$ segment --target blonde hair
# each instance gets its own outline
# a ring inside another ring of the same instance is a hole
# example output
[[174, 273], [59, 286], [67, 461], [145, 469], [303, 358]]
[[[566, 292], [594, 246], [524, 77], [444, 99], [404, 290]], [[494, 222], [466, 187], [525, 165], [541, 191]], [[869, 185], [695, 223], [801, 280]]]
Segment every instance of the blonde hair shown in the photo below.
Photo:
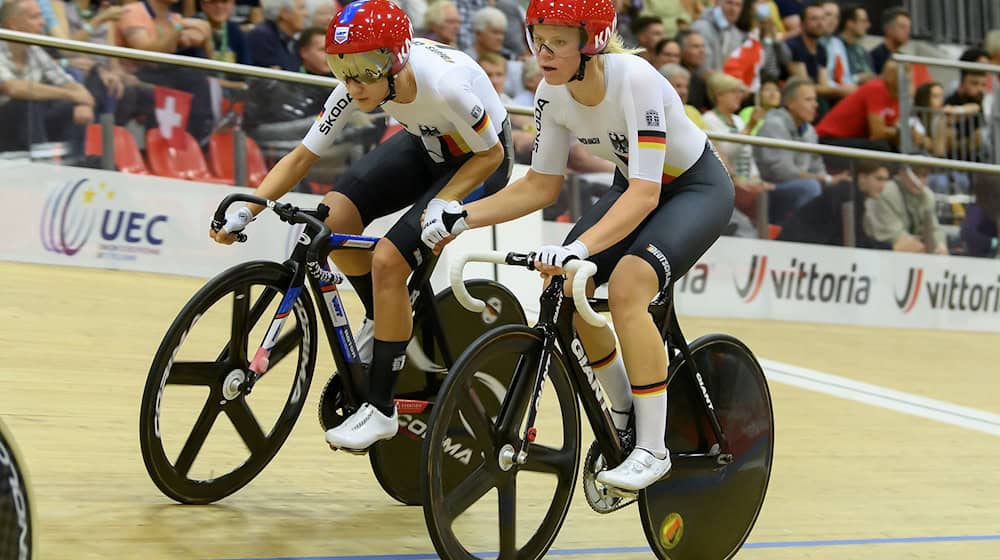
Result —
[[611, 37], [607, 44], [600, 54], [636, 54], [645, 52], [645, 49], [641, 49], [639, 48], [633, 49], [626, 47], [623, 39], [617, 31], [613, 31]]
[[479, 55], [477, 62], [481, 64], [484, 63], [496, 65], [503, 67], [506, 74], [507, 60], [499, 54], [490, 52], [487, 52]]
[[724, 93], [737, 90], [746, 92], [747, 88], [744, 82], [730, 75], [720, 72], [715, 72], [709, 78], [707, 84], [710, 101], [714, 104], [718, 95]]

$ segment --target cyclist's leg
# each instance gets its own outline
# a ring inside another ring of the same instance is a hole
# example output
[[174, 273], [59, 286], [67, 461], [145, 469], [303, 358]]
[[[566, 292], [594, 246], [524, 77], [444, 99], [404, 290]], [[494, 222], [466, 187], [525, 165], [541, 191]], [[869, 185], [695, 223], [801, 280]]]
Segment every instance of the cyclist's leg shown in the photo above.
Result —
[[[335, 233], [360, 234], [367, 225], [378, 218], [396, 211], [410, 204], [430, 179], [425, 163], [423, 149], [419, 140], [407, 133], [398, 133], [357, 161], [338, 179], [334, 188], [323, 200], [331, 209], [327, 224]], [[371, 268], [372, 252], [365, 250], [339, 250], [331, 253], [332, 260], [348, 277], [363, 303], [367, 319], [374, 319], [374, 301]], [[411, 180], [401, 181], [401, 176]]]
[[633, 455], [620, 467], [601, 474], [598, 480], [624, 488], [638, 490], [652, 483], [669, 469], [669, 456], [665, 447], [666, 391], [666, 356], [661, 350], [651, 354], [650, 349], [663, 347], [659, 333], [647, 311], [650, 298], [674, 279], [682, 276], [715, 241], [727, 225], [733, 209], [734, 189], [725, 168], [711, 150], [706, 148], [702, 158], [686, 173], [665, 188], [660, 205], [643, 224], [632, 244], [613, 272], [609, 286], [609, 305], [620, 340], [635, 403], [637, 450], [647, 449], [653, 458]]
[[[593, 327], [577, 314], [574, 318], [574, 326], [595, 372], [610, 401], [613, 419], [617, 428], [621, 431], [626, 430], [632, 407], [632, 397], [623, 362], [617, 350], [615, 334], [610, 327]], [[567, 236], [564, 244], [570, 243], [600, 220], [617, 200], [627, 186], [627, 180], [621, 173], [616, 171], [613, 185], [594, 206], [585, 213]], [[613, 246], [589, 258], [598, 265], [598, 272], [594, 277], [590, 289], [607, 281], [617, 262], [632, 243], [635, 233]], [[566, 287], [568, 296], [571, 283], [567, 282]]]

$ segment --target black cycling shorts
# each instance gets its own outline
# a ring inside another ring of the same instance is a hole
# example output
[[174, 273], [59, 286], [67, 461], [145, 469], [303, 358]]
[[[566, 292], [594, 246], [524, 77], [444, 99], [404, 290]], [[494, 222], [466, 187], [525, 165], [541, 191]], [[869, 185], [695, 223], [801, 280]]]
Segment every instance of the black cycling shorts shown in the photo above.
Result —
[[[729, 223], [734, 207], [734, 186], [725, 166], [707, 143], [705, 150], [697, 162], [684, 173], [662, 188], [659, 205], [634, 231], [621, 241], [589, 258], [599, 267], [593, 281], [598, 285], [606, 283], [618, 262], [626, 255], [635, 255], [647, 261], [657, 273], [660, 288], [684, 275], [719, 237]], [[571, 243], [600, 220], [628, 187], [628, 179], [616, 169], [614, 182], [608, 192], [582, 216], [566, 238], [565, 243]]]
[[[420, 219], [427, 205], [451, 179], [458, 170], [473, 154], [468, 154], [439, 163], [434, 162], [427, 153], [421, 138], [402, 130], [351, 165], [331, 190], [342, 194], [355, 204], [365, 227], [376, 219], [393, 213], [412, 204], [412, 208], [395, 223], [385, 235], [397, 248], [414, 270], [430, 250], [422, 243]], [[492, 194], [506, 186], [511, 174], [513, 153], [509, 123], [506, 118], [499, 138], [505, 152], [504, 161], [484, 183], [485, 195]]]

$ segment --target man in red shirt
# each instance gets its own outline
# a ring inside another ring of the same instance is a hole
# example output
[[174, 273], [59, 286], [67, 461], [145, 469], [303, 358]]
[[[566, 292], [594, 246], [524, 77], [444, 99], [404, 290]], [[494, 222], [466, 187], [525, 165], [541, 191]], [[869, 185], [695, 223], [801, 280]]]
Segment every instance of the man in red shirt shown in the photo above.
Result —
[[879, 79], [872, 80], [859, 87], [855, 92], [841, 100], [820, 122], [816, 128], [821, 143], [843, 146], [890, 151], [898, 144], [899, 134], [897, 123], [899, 115], [898, 100], [898, 64], [890, 59], [884, 66]]

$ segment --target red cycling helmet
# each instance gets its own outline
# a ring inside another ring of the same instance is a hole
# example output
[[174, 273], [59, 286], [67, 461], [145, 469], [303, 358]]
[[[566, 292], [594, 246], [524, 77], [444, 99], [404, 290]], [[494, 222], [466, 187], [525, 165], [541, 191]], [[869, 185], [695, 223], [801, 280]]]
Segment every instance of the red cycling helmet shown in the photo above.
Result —
[[326, 36], [326, 49], [328, 63], [335, 76], [342, 80], [350, 78], [369, 83], [373, 82], [387, 75], [391, 76], [400, 72], [407, 62], [413, 36], [412, 24], [404, 11], [390, 0], [360, 0], [343, 7], [330, 22]]
[[531, 0], [526, 13], [526, 23], [529, 47], [534, 51], [534, 44], [531, 37], [531, 27], [539, 24], [577, 27], [583, 31], [584, 37], [580, 50], [582, 54], [591, 56], [598, 54], [606, 47], [616, 28], [616, 12], [612, 0]]

